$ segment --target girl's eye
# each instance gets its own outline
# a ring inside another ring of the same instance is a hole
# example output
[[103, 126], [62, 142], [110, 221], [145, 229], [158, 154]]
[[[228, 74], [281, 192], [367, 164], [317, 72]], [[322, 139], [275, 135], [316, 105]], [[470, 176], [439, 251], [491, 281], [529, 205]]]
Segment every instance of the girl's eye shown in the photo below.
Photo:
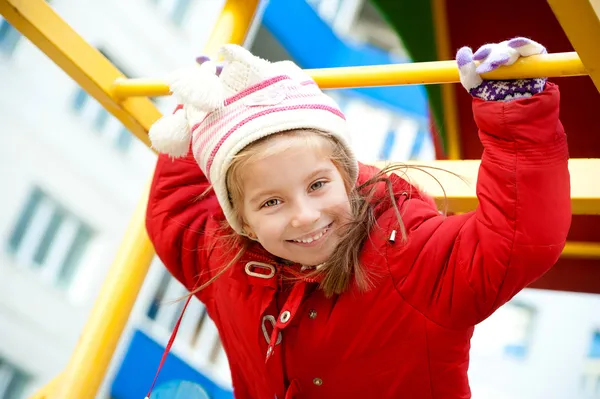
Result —
[[263, 207], [272, 207], [280, 204], [280, 200], [276, 199], [272, 199], [267, 201], [263, 204]]
[[326, 183], [325, 181], [316, 181], [318, 182], [314, 182], [310, 187], [310, 191], [314, 191], [319, 189], [323, 187]]

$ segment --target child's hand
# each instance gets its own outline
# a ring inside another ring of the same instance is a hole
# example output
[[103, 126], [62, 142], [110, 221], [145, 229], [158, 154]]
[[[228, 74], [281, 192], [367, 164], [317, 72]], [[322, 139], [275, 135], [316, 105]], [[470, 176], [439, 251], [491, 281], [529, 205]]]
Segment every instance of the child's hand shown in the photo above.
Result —
[[[518, 58], [533, 55], [546, 53], [545, 47], [535, 41], [522, 37], [518, 37], [513, 39], [499, 43], [487, 44], [479, 48], [474, 55], [470, 47], [463, 47], [456, 53], [456, 60], [458, 65], [461, 84], [472, 96], [491, 101], [509, 101], [516, 98], [529, 97], [544, 90], [546, 78], [541, 78], [503, 81], [483, 81], [479, 74], [492, 71], [503, 65], [512, 65]], [[481, 61], [478, 67], [474, 61]]]

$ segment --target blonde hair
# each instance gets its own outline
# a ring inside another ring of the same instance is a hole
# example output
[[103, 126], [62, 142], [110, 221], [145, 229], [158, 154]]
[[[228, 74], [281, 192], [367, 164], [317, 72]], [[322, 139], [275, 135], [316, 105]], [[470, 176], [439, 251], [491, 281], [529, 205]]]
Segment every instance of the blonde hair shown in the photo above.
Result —
[[[312, 130], [292, 130], [268, 136], [249, 145], [237, 154], [228, 169], [226, 179], [230, 200], [240, 222], [243, 226], [243, 216], [239, 213], [243, 196], [242, 172], [247, 165], [256, 160], [282, 152], [301, 141], [303, 148], [328, 151], [332, 161], [342, 175], [351, 206], [351, 216], [349, 222], [343, 227], [340, 242], [329, 259], [314, 271], [309, 273], [306, 277], [319, 278], [320, 286], [327, 297], [347, 291], [353, 281], [359, 291], [367, 291], [372, 285], [373, 272], [367, 270], [359, 260], [363, 246], [376, 224], [374, 210], [377, 205], [375, 198], [376, 183], [385, 183], [389, 196], [384, 198], [377, 198], [378, 202], [390, 200], [397, 216], [402, 242], [406, 242], [406, 232], [395, 198], [392, 185], [387, 175], [392, 171], [406, 166], [402, 165], [392, 165], [383, 169], [358, 187], [351, 178], [349, 171], [356, 166], [352, 164], [344, 146], [331, 136], [323, 132]], [[227, 248], [240, 248], [237, 252], [219, 272], [190, 294], [198, 292], [213, 282], [238, 261], [248, 248], [251, 241], [247, 236], [237, 234], [226, 224], [223, 245]], [[284, 136], [293, 140], [279, 140], [273, 143], [272, 138]]]

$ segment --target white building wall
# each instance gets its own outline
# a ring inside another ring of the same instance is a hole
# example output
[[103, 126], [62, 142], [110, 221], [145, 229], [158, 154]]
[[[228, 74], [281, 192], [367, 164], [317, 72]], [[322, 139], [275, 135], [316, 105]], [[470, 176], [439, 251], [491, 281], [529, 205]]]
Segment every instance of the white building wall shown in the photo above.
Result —
[[[509, 315], [510, 305], [505, 306], [477, 327], [472, 343], [470, 375], [474, 398], [502, 399], [506, 398], [517, 399], [583, 399], [600, 398], [600, 370], [596, 367], [593, 372], [588, 373], [588, 369], [600, 360], [589, 357], [594, 332], [600, 329], [600, 295], [580, 294], [527, 289], [517, 295], [511, 303], [525, 304], [534, 310], [532, 316], [524, 321], [526, 325], [521, 324], [514, 315]], [[512, 356], [505, 351], [506, 344], [520, 343], [524, 344], [526, 352], [523, 356]], [[520, 329], [525, 326], [526, 332]]]
[[[30, 377], [25, 395], [45, 384], [65, 367], [119, 244], [131, 214], [152, 174], [155, 156], [136, 140], [127, 152], [120, 151], [113, 143], [121, 125], [110, 117], [102, 132], [94, 131], [94, 121], [101, 109], [91, 100], [77, 113], [72, 106], [78, 87], [67, 75], [26, 39], [21, 38], [12, 53], [0, 55], [0, 134], [4, 143], [0, 148], [0, 176], [2, 183], [0, 202], [0, 379], [8, 380], [5, 372], [9, 364]], [[164, 1], [160, 0], [96, 1], [52, 0], [51, 5], [71, 26], [91, 44], [105, 51], [117, 65], [134, 77], [160, 77], [185, 63], [192, 63], [203, 47], [224, 2], [220, 0], [191, 0], [187, 19], [179, 26], [170, 20], [168, 10], [185, 0]], [[28, 257], [10, 250], [8, 243], [33, 187], [38, 185], [51, 199], [94, 231], [69, 289], [56, 288], [54, 277], [44, 265], [37, 268]], [[158, 102], [163, 112], [172, 105], [168, 99]], [[9, 393], [0, 391], [0, 398]]]

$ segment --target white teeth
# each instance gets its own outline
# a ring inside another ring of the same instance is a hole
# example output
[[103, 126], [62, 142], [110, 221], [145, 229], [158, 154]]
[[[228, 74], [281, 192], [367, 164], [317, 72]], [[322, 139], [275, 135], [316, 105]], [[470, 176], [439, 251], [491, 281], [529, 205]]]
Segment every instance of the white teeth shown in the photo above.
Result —
[[328, 231], [328, 228], [327, 228], [322, 231], [314, 236], [306, 239], [298, 240], [293, 240], [294, 242], [305, 243], [310, 243], [319, 239]]

